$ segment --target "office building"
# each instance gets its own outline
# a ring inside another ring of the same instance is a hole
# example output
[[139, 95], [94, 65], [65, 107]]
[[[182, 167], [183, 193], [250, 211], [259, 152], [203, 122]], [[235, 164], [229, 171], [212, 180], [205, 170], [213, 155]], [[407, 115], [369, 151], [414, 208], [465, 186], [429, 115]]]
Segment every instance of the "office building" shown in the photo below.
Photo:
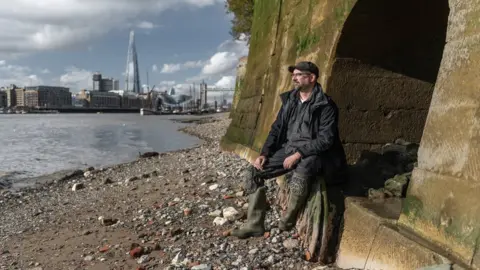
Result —
[[7, 107], [7, 93], [5, 91], [1, 91], [0, 89], [0, 108], [4, 108]]
[[78, 103], [82, 103], [91, 108], [121, 108], [121, 98], [118, 94], [110, 92], [81, 90], [77, 96]]
[[207, 95], [208, 95], [207, 90], [207, 84], [204, 82], [203, 81], [200, 85], [200, 108], [203, 109], [208, 108], [208, 104]]
[[140, 82], [139, 70], [138, 65], [138, 57], [136, 49], [134, 32], [133, 29], [130, 33], [129, 45], [128, 46], [127, 59], [125, 77], [125, 90], [130, 91], [136, 93], [141, 93]]
[[119, 88], [119, 81], [114, 79], [115, 78], [102, 78], [102, 74], [97, 72], [93, 75], [92, 79], [93, 85], [92, 90], [94, 91], [107, 92], [113, 90], [118, 90]]
[[24, 97], [24, 105], [28, 107], [38, 107], [51, 108], [72, 107], [72, 102], [71, 94], [69, 88], [54, 86], [29, 86], [25, 88]]
[[16, 88], [15, 91], [16, 106], [19, 107], [24, 107], [25, 105], [25, 95], [24, 97], [25, 89], [23, 88]]
[[8, 88], [5, 90], [7, 97], [7, 107], [15, 107], [17, 102], [16, 95], [15, 87], [14, 85], [12, 89], [12, 87]]
[[143, 98], [142, 98], [137, 94], [133, 92], [129, 91], [119, 90], [112, 90], [111, 93], [114, 93], [120, 96], [121, 102], [121, 108], [130, 109], [134, 109], [138, 108], [139, 109], [143, 107], [145, 102]]

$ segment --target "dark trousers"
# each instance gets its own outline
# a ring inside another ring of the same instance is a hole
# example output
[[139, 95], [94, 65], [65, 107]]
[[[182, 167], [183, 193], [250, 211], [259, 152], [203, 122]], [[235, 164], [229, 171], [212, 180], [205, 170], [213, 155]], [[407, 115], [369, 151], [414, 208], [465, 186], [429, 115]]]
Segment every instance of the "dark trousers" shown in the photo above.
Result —
[[255, 176], [264, 180], [274, 178], [285, 174], [292, 171], [307, 177], [312, 177], [317, 175], [319, 171], [320, 163], [319, 157], [314, 155], [303, 158], [302, 157], [298, 163], [291, 169], [286, 169], [282, 166], [284, 161], [289, 155], [285, 153], [285, 148], [282, 148], [277, 151], [269, 158], [267, 160], [263, 167], [263, 170], [256, 170]]
[[264, 180], [275, 178], [291, 172], [297, 173], [300, 177], [290, 178], [295, 182], [291, 183], [296, 186], [301, 186], [303, 190], [308, 188], [309, 183], [304, 181], [309, 181], [319, 173], [321, 163], [319, 156], [309, 156], [301, 159], [292, 169], [285, 169], [283, 165], [284, 160], [289, 156], [283, 147], [270, 156], [263, 166], [263, 170], [259, 170], [250, 165], [249, 169], [245, 171], [244, 178], [244, 188], [248, 195], [254, 192], [260, 187], [264, 186]]

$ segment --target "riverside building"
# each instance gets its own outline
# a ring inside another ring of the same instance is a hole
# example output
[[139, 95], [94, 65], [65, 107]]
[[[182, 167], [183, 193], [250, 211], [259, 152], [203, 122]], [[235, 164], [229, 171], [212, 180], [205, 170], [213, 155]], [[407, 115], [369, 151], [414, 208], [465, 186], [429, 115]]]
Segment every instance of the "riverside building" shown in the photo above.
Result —
[[71, 94], [68, 88], [64, 87], [52, 86], [29, 86], [25, 88], [24, 98], [24, 102], [26, 107], [33, 107], [54, 108], [71, 107], [72, 105], [72, 101]]

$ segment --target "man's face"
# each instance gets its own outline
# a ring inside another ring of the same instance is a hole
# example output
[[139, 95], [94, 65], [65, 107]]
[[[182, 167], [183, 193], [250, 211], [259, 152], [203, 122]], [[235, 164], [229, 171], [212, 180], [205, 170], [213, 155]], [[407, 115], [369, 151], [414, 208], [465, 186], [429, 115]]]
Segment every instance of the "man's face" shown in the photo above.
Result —
[[296, 89], [302, 90], [303, 89], [307, 89], [314, 83], [315, 79], [315, 75], [311, 73], [306, 71], [302, 71], [295, 69], [291, 75], [292, 77], [292, 81]]

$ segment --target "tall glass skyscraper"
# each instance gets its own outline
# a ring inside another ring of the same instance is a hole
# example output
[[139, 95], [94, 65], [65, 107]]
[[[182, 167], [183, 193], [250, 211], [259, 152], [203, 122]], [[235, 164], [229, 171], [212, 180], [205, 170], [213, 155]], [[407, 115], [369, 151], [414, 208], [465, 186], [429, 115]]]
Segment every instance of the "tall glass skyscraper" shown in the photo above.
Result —
[[128, 49], [126, 68], [125, 79], [125, 91], [131, 91], [137, 93], [141, 93], [140, 82], [138, 65], [138, 61], [135, 43], [134, 31], [132, 30], [130, 33], [130, 37]]

